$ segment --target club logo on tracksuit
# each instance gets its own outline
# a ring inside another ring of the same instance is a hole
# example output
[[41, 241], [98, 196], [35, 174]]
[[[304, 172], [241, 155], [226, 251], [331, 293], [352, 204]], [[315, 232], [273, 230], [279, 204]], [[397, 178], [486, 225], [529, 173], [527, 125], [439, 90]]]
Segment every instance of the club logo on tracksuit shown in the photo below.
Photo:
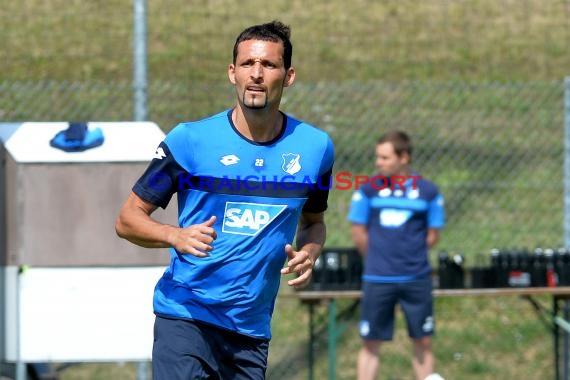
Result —
[[282, 155], [283, 160], [282, 169], [287, 173], [291, 175], [295, 174], [301, 170], [300, 159], [300, 154], [288, 153]]

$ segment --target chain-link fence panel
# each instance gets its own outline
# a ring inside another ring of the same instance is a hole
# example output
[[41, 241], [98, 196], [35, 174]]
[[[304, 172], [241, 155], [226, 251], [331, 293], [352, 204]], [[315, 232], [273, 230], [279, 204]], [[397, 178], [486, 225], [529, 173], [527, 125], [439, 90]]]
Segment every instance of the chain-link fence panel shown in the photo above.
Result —
[[0, 82], [0, 120], [9, 122], [14, 121], [80, 121], [85, 120], [108, 121], [119, 121], [132, 120], [133, 111], [132, 92], [132, 87], [127, 84], [63, 82], [51, 81], [39, 81], [35, 82]]
[[[374, 174], [374, 147], [379, 135], [390, 129], [406, 130], [411, 136], [415, 146], [413, 164], [422, 175], [438, 184], [446, 199], [447, 225], [440, 246], [444, 249], [474, 253], [494, 247], [527, 247], [562, 244], [564, 135], [564, 85], [560, 83], [486, 84], [450, 83], [446, 84], [412, 83], [352, 83], [300, 86], [288, 92], [285, 105], [288, 110], [328, 131], [336, 142], [336, 160], [335, 173]], [[351, 191], [333, 191], [328, 221], [332, 231], [328, 244], [345, 246], [348, 242], [348, 231], [345, 219]]]
[[[327, 244], [333, 246], [350, 246], [346, 215], [356, 175], [374, 175], [374, 146], [379, 136], [389, 129], [403, 129], [411, 135], [415, 146], [414, 165], [422, 175], [438, 184], [446, 199], [447, 225], [439, 249], [464, 252], [467, 256], [488, 251], [494, 247], [517, 247], [554, 246], [563, 244], [564, 85], [561, 81], [556, 83], [472, 84], [464, 83], [320, 83], [316, 84], [298, 83], [285, 92], [283, 107], [286, 111], [327, 131], [335, 141], [336, 155], [335, 173], [353, 181], [350, 187], [337, 181], [331, 193], [330, 208], [327, 217], [330, 232]], [[151, 118], [168, 130], [179, 120], [196, 119], [232, 104], [232, 89], [227, 86], [208, 86], [204, 84], [180, 85], [162, 83], [151, 88]]]
[[[284, 109], [295, 116], [308, 121], [330, 133], [336, 145], [335, 173], [349, 173], [352, 180], [357, 175], [374, 175], [374, 146], [379, 135], [390, 129], [401, 129], [410, 133], [415, 144], [414, 165], [423, 176], [436, 182], [446, 197], [448, 224], [440, 245], [441, 249], [464, 252], [468, 255], [498, 247], [533, 247], [537, 245], [555, 246], [563, 244], [563, 193], [564, 131], [563, 82], [554, 83], [499, 84], [434, 83], [343, 83], [297, 84], [285, 94]], [[346, 217], [350, 197], [355, 186], [348, 189], [338, 183], [332, 191], [328, 221], [331, 231], [328, 244], [332, 246], [350, 246]], [[222, 87], [219, 95], [209, 95], [214, 105], [227, 104], [228, 97]], [[205, 107], [197, 111], [198, 116], [209, 108]]]
[[[336, 181], [330, 196], [330, 207], [327, 217], [329, 229], [328, 246], [351, 246], [346, 217], [351, 195], [356, 186], [355, 175], [374, 175], [374, 146], [380, 134], [391, 129], [402, 129], [411, 135], [415, 148], [413, 163], [420, 174], [438, 184], [446, 199], [447, 223], [439, 248], [451, 251], [462, 251], [468, 256], [495, 248], [514, 247], [557, 246], [563, 244], [564, 87], [562, 81], [556, 83], [480, 84], [454, 83], [325, 83], [313, 84], [299, 83], [285, 93], [283, 104], [284, 110], [327, 131], [334, 139], [336, 152], [335, 176], [343, 175], [344, 183]], [[132, 88], [126, 84], [84, 84], [60, 82], [2, 82], [0, 86], [0, 114], [5, 121], [30, 120], [130, 120], [132, 113]], [[150, 118], [167, 131], [181, 120], [194, 120], [232, 105], [232, 88], [227, 85], [210, 85], [206, 83], [178, 84], [159, 82], [149, 88]]]

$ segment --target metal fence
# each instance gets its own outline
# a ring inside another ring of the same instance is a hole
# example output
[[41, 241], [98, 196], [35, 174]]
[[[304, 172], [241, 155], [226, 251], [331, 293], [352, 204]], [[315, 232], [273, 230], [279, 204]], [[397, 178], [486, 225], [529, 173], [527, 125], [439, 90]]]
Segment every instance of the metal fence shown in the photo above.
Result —
[[[390, 129], [403, 129], [411, 134], [415, 146], [414, 165], [422, 175], [438, 184], [446, 199], [447, 223], [439, 249], [463, 253], [474, 260], [478, 254], [486, 253], [493, 248], [533, 248], [540, 246], [556, 247], [564, 245], [564, 84], [562, 80], [556, 83], [411, 83], [298, 83], [286, 91], [283, 104], [284, 110], [329, 132], [335, 142], [336, 152], [335, 172], [353, 176], [374, 174], [374, 146], [379, 134]], [[37, 82], [2, 82], [0, 86], [0, 116], [4, 121], [29, 120], [129, 120], [132, 109], [132, 88], [126, 84]], [[228, 85], [152, 83], [149, 89], [150, 118], [167, 131], [181, 120], [193, 120], [232, 105], [232, 90]], [[354, 187], [338, 184], [331, 194], [330, 209], [327, 216], [329, 231], [328, 246], [351, 246], [346, 218], [348, 203]]]

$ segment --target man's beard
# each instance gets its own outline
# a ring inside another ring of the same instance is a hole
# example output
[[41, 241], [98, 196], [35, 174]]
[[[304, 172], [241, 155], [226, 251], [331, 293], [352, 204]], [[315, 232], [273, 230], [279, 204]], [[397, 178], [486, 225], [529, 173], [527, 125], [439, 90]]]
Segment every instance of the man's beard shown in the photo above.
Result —
[[268, 103], [267, 96], [265, 96], [265, 98], [263, 102], [262, 101], [259, 97], [255, 97], [251, 96], [248, 98], [245, 93], [246, 92], [244, 89], [244, 93], [242, 99], [243, 99], [243, 103], [246, 108], [253, 109], [262, 109], [266, 107]]

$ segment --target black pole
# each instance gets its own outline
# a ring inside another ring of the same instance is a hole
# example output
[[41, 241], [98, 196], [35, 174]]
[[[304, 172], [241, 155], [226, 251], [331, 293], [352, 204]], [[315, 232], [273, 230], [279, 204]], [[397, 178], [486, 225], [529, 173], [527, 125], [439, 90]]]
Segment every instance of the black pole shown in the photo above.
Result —
[[[559, 327], [557, 323], [553, 323], [554, 349], [554, 356], [555, 376], [555, 380], [560, 380], [559, 352]], [[553, 319], [558, 315], [559, 308], [558, 307], [558, 300], [557, 296], [553, 296]]]

